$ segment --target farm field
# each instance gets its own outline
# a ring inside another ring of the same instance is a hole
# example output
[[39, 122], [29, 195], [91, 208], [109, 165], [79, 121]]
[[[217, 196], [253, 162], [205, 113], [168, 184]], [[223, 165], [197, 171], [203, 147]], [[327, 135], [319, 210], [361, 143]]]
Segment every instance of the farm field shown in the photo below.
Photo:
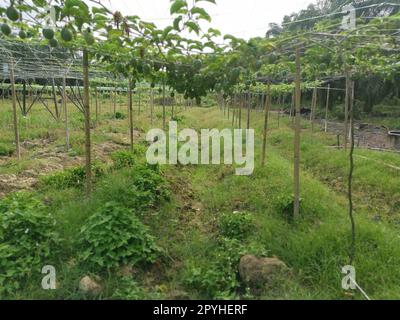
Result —
[[[350, 232], [345, 199], [346, 156], [342, 150], [333, 149], [337, 137], [321, 132], [310, 133], [308, 121], [304, 120], [302, 151], [302, 190], [301, 217], [295, 222], [289, 221], [291, 200], [292, 137], [291, 120], [287, 117], [280, 119], [280, 129], [274, 114], [271, 119], [267, 150], [267, 166], [260, 167], [263, 122], [257, 110], [251, 113], [252, 125], [256, 131], [256, 170], [250, 177], [235, 176], [231, 166], [162, 166], [158, 169], [150, 169], [145, 164], [145, 133], [149, 128], [150, 113], [147, 106], [135, 118], [136, 139], [134, 152], [129, 151], [128, 119], [116, 120], [106, 112], [101, 114], [95, 129], [94, 152], [99, 161], [93, 197], [86, 201], [78, 168], [82, 167], [83, 145], [78, 112], [71, 111], [71, 151], [65, 152], [65, 133], [62, 123], [56, 124], [44, 110], [34, 110], [29, 118], [29, 128], [21, 133], [23, 145], [37, 145], [23, 151], [23, 159], [20, 164], [3, 156], [0, 178], [3, 193], [16, 190], [4, 190], [6, 177], [13, 175], [34, 179], [31, 185], [21, 186], [21, 193], [5, 195], [0, 207], [28, 208], [32, 215], [47, 214], [54, 224], [49, 232], [57, 236], [49, 244], [52, 252], [23, 278], [18, 291], [4, 292], [8, 298], [47, 299], [77, 299], [85, 297], [79, 289], [79, 280], [86, 275], [97, 276], [103, 289], [94, 298], [111, 299], [345, 299], [363, 298], [357, 294], [347, 296], [337, 284], [341, 280], [340, 265], [346, 262]], [[396, 154], [359, 149], [356, 154], [355, 189], [355, 209], [358, 229], [357, 263], [360, 267], [358, 276], [364, 288], [374, 299], [394, 299], [399, 289], [398, 279], [399, 247], [399, 204], [389, 199], [399, 199], [397, 184], [400, 171], [384, 164], [400, 167], [400, 160]], [[127, 264], [104, 274], [99, 267], [113, 257], [98, 255], [92, 267], [79, 262], [88, 246], [82, 239], [82, 229], [92, 217], [101, 212], [106, 219], [110, 203], [113, 210], [134, 212], [137, 224], [145, 228], [142, 236], [149, 240], [154, 250], [150, 261], [143, 261], [132, 268]], [[268, 287], [256, 292], [247, 291], [237, 276], [239, 259], [245, 254], [279, 257], [290, 267], [290, 275], [275, 278]], [[179, 127], [201, 129], [206, 124], [211, 128], [224, 128], [232, 124], [218, 106], [210, 108], [188, 108], [176, 106]], [[53, 264], [59, 270], [58, 291], [41, 291], [36, 284], [41, 278], [41, 263]], [[10, 147], [6, 132], [8, 126], [2, 126], [1, 144]], [[160, 106], [155, 106], [155, 127], [161, 127]], [[46, 154], [64, 158], [67, 170], [52, 165], [61, 163]], [[4, 120], [11, 115], [3, 106], [0, 117]], [[122, 103], [116, 107], [123, 115], [127, 105]], [[140, 190], [140, 180], [145, 180], [146, 190]], [[31, 222], [41, 227], [41, 220]]]
[[[275, 300], [400, 300], [400, 2], [332, 0], [281, 1], [181, 0], [128, 1], [106, 0], [0, 0], [0, 301], [27, 300], [118, 300], [139, 301], [137, 310], [146, 305], [140, 301], [151, 300], [146, 311], [158, 316], [194, 317], [189, 301], [213, 301], [204, 308], [204, 315], [249, 315], [255, 310], [251, 302]], [[234, 311], [224, 309], [225, 300]], [[180, 308], [177, 301], [187, 301]]]

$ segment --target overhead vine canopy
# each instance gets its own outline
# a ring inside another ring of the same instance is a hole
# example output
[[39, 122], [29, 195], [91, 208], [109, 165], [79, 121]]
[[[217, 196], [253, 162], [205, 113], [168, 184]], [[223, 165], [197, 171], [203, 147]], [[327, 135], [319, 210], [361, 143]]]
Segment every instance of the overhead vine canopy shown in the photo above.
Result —
[[[1, 27], [3, 41], [1, 46], [4, 54], [2, 63], [9, 58], [21, 58], [17, 46], [26, 45], [24, 51], [34, 53], [31, 59], [48, 54], [43, 46], [50, 47], [49, 54], [45, 59], [51, 62], [46, 67], [36, 59], [37, 65], [42, 64], [43, 68], [36, 69], [32, 66], [35, 61], [25, 57], [20, 65], [24, 72], [17, 72], [17, 76], [32, 77], [41, 72], [52, 77], [71, 73], [81, 54], [83, 48], [91, 54], [92, 64], [102, 66], [101, 72], [111, 72], [115, 76], [135, 80], [146, 79], [151, 82], [164, 81], [169, 85], [188, 97], [199, 99], [210, 87], [200, 91], [197, 84], [204, 81], [204, 75], [201, 71], [202, 65], [200, 60], [206, 51], [208, 55], [225, 50], [214, 43], [214, 38], [220, 35], [218, 30], [210, 29], [205, 33], [200, 26], [200, 20], [212, 20], [205, 9], [200, 6], [202, 2], [216, 3], [214, 0], [197, 0], [190, 4], [184, 0], [171, 1], [170, 12], [174, 19], [172, 24], [164, 29], [158, 29], [154, 23], [143, 21], [139, 16], [126, 16], [121, 11], [112, 12], [102, 1], [94, 0], [87, 1], [77, 0], [12, 0], [1, 3], [0, 14], [4, 21]], [[187, 38], [181, 35], [188, 34]]]

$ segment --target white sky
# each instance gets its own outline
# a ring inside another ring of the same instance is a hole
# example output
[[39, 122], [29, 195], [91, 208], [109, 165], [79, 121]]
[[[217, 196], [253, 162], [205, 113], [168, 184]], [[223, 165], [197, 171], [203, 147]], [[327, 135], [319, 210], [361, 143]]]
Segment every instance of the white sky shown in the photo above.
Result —
[[[252, 37], [263, 36], [268, 29], [268, 24], [274, 22], [281, 23], [284, 16], [306, 8], [309, 4], [317, 2], [315, 0], [216, 0], [217, 5], [210, 4], [203, 2], [200, 6], [206, 8], [208, 13], [212, 16], [212, 21], [210, 25], [207, 24], [202, 27], [212, 27], [220, 30], [224, 34], [231, 34], [237, 37], [248, 39]], [[143, 20], [156, 23], [160, 27], [164, 27], [172, 23], [169, 12], [170, 4], [170, 0], [102, 0], [106, 6], [115, 10], [119, 10], [125, 15], [139, 15]]]

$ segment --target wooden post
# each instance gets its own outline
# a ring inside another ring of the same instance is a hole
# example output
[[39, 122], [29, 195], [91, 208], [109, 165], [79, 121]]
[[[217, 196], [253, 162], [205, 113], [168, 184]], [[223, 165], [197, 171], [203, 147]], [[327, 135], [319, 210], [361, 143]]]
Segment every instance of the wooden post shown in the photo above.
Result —
[[175, 97], [172, 98], [171, 96], [171, 104], [172, 102], [171, 111], [171, 120], [173, 120], [175, 111]]
[[317, 87], [315, 86], [313, 90], [312, 104], [311, 109], [310, 121], [311, 127], [311, 131], [314, 132], [314, 125], [315, 115], [317, 103]]
[[133, 150], [134, 140], [133, 118], [133, 96], [132, 92], [133, 90], [132, 85], [132, 81], [133, 80], [129, 79], [128, 96], [128, 110], [129, 120], [130, 138], [130, 144], [131, 150]]
[[137, 88], [138, 94], [138, 113], [140, 116], [141, 110], [141, 96], [140, 83], [139, 83]]
[[58, 121], [60, 118], [60, 114], [58, 106], [56, 90], [55, 89], [55, 80], [53, 76], [52, 81], [51, 87], [53, 98], [53, 99], [55, 107], [55, 114]]
[[86, 196], [89, 197], [92, 191], [92, 170], [91, 165], [92, 167], [91, 158], [91, 134], [90, 113], [89, 80], [89, 60], [88, 53], [87, 49], [83, 49], [83, 72], [84, 94], [84, 100], [85, 122], [85, 142], [86, 164]]
[[235, 125], [235, 120], [236, 110], [236, 106], [233, 107], [232, 116], [232, 127], [236, 126]]
[[14, 65], [14, 60], [12, 57], [9, 64], [9, 72], [11, 84], [12, 100], [13, 116], [13, 120], [15, 137], [16, 151], [17, 159], [19, 160], [21, 159], [20, 144], [20, 140], [18, 122], [17, 109], [16, 90], [15, 86]]
[[229, 121], [230, 118], [230, 108], [233, 103], [234, 96], [232, 94], [230, 97], [230, 100], [227, 104], [227, 117]]
[[26, 100], [27, 97], [26, 92], [26, 81], [24, 78], [23, 85], [23, 93], [22, 102], [23, 116], [26, 116], [27, 115]]
[[68, 113], [67, 102], [66, 83], [66, 79], [67, 78], [63, 77], [63, 86], [62, 93], [63, 95], [62, 100], [65, 118], [66, 145], [66, 150], [69, 151], [70, 147], [70, 139], [69, 124]]
[[294, 150], [294, 218], [298, 217], [300, 210], [300, 146], [301, 124], [301, 71], [300, 50], [300, 46], [296, 50], [296, 74], [295, 85], [296, 85], [295, 104], [296, 109], [295, 116], [295, 127]]
[[[270, 85], [268, 85], [268, 90], [266, 99], [264, 103], [264, 121], [263, 140], [262, 159], [262, 166], [265, 166], [266, 154], [267, 139], [268, 127], [269, 113], [271, 101], [271, 98]], [[264, 100], [264, 93], [263, 95], [263, 102]]]
[[245, 97], [243, 92], [241, 95], [241, 102], [239, 104], [239, 114], [238, 125], [241, 130], [242, 127], [242, 108], [245, 102]]
[[96, 86], [95, 88], [95, 99], [96, 115], [96, 126], [97, 126], [99, 111], [99, 105], [98, 94], [98, 90]]
[[112, 113], [113, 105], [113, 91], [110, 87], [108, 88], [109, 90], [110, 106], [110, 113]]
[[247, 99], [248, 97], [247, 102], [247, 130], [251, 129], [250, 128], [250, 124], [251, 108], [251, 101], [252, 95], [249, 91], [247, 94]]
[[330, 84], [328, 84], [327, 95], [326, 103], [325, 118], [325, 132], [329, 131], [328, 130], [328, 115], [330, 95]]
[[117, 90], [115, 86], [114, 89], [114, 97], [113, 102], [114, 116], [116, 119], [116, 112], [117, 96]]
[[292, 126], [293, 126], [295, 117], [295, 95], [296, 91], [294, 89], [292, 96], [292, 101], [290, 113], [290, 117], [292, 122]]
[[279, 109], [278, 113], [277, 124], [279, 130], [280, 127], [280, 122], [281, 112], [283, 105], [285, 101], [285, 98], [283, 94], [281, 97]]
[[154, 110], [154, 92], [152, 88], [150, 90], [152, 91], [150, 92], [151, 98], [151, 124], [153, 124]]
[[349, 111], [350, 91], [350, 81], [349, 72], [346, 68], [346, 85], [345, 104], [345, 110], [344, 129], [344, 150], [347, 150], [348, 144], [349, 124]]
[[163, 108], [163, 129], [165, 132], [166, 128], [166, 109], [165, 102], [166, 104], [165, 97], [165, 79], [163, 79], [163, 96], [162, 100]]

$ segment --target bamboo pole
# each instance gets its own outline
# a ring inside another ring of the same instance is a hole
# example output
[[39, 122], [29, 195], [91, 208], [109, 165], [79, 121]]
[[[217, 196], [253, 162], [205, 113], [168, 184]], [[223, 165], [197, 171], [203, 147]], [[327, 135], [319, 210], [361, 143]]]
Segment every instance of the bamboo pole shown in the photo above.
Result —
[[[268, 129], [269, 113], [271, 101], [271, 98], [270, 85], [268, 85], [268, 90], [266, 99], [264, 103], [264, 121], [263, 140], [262, 159], [262, 166], [265, 166], [266, 156], [267, 137]], [[263, 97], [263, 102], [264, 100], [264, 95]]]
[[248, 92], [247, 95], [247, 130], [251, 129], [250, 128], [250, 124], [251, 118], [250, 120], [251, 114], [251, 99], [252, 97], [250, 92]]
[[295, 116], [295, 128], [294, 151], [294, 214], [294, 218], [299, 217], [300, 207], [300, 146], [301, 124], [301, 119], [300, 115], [301, 111], [301, 71], [300, 50], [300, 46], [296, 50], [296, 77], [295, 81], [296, 85], [295, 104], [296, 109]]
[[130, 144], [131, 150], [133, 150], [134, 140], [133, 120], [133, 96], [132, 92], [133, 90], [132, 85], [132, 81], [133, 80], [129, 79], [128, 96], [128, 110], [129, 120], [130, 138]]
[[314, 123], [316, 110], [317, 102], [317, 87], [315, 86], [313, 90], [312, 108], [311, 113], [310, 121], [311, 125], [311, 131], [314, 132]]
[[150, 91], [151, 99], [151, 124], [153, 124], [154, 110], [154, 91], [151, 87], [151, 93]]
[[325, 118], [325, 127], [324, 131], [327, 132], [328, 130], [328, 113], [329, 109], [330, 95], [330, 84], [328, 84], [327, 95], [326, 101]]
[[62, 99], [64, 112], [65, 118], [65, 123], [66, 141], [66, 150], [69, 151], [70, 147], [70, 138], [69, 125], [68, 112], [67, 103], [66, 84], [66, 79], [67, 78], [63, 77], [63, 95]]
[[10, 59], [9, 68], [9, 72], [11, 84], [12, 98], [13, 117], [14, 131], [15, 136], [16, 154], [18, 160], [22, 159], [21, 158], [20, 145], [20, 139], [18, 123], [17, 107], [16, 94], [15, 82], [14, 71], [14, 59], [12, 58]]
[[90, 117], [90, 113], [89, 80], [89, 60], [88, 53], [87, 49], [83, 49], [83, 72], [84, 94], [84, 100], [85, 122], [85, 142], [86, 164], [86, 196], [89, 197], [92, 191], [92, 170], [91, 165], [92, 167], [91, 150], [91, 138]]
[[345, 110], [344, 129], [344, 150], [347, 150], [348, 144], [349, 124], [349, 111], [350, 91], [350, 79], [348, 70], [346, 70], [346, 85], [345, 104]]
[[239, 111], [238, 126], [241, 130], [242, 127], [242, 108], [245, 102], [244, 92], [243, 94], [242, 92], [241, 97], [241, 102], [239, 104]]
[[165, 97], [165, 79], [163, 79], [163, 90], [162, 88], [163, 94], [162, 92], [163, 96], [162, 101], [163, 106], [162, 104], [163, 110], [163, 128], [164, 132], [166, 129], [166, 107], [165, 102], [166, 104]]
[[96, 126], [97, 126], [99, 111], [99, 106], [98, 91], [97, 87], [95, 87], [95, 105], [96, 111], [95, 109], [96, 115], [95, 113], [96, 117]]

